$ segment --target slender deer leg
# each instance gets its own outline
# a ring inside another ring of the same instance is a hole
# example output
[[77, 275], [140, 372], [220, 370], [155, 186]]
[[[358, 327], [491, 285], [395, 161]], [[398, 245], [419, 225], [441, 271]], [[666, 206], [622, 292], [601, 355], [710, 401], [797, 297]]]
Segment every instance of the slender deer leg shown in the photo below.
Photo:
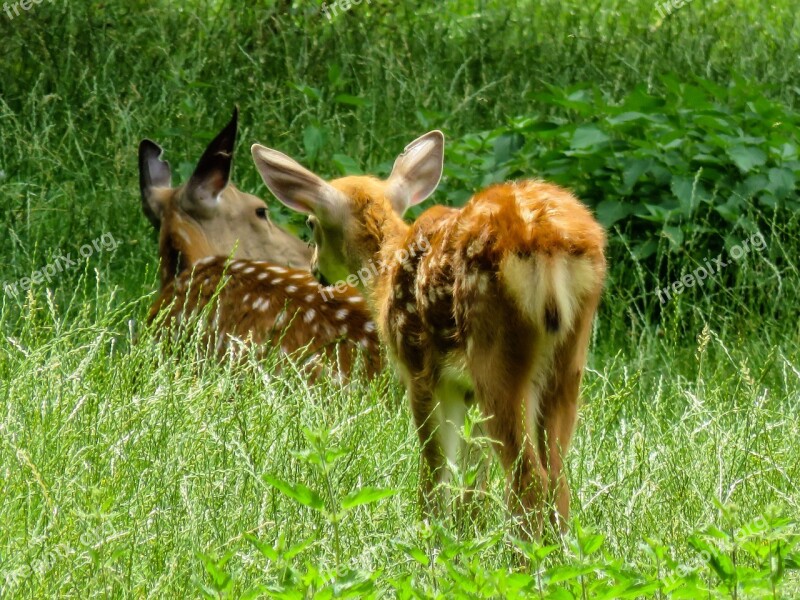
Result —
[[541, 537], [543, 511], [548, 488], [548, 479], [526, 426], [525, 412], [534, 400], [530, 385], [530, 357], [516, 353], [513, 357], [508, 346], [497, 345], [494, 352], [485, 353], [481, 361], [482, 367], [472, 369], [475, 379], [475, 389], [478, 400], [487, 418], [484, 426], [494, 442], [494, 448], [508, 476], [510, 487], [509, 505], [512, 511], [531, 521], [533, 537]]
[[463, 445], [461, 434], [465, 420], [467, 408], [464, 398], [465, 391], [457, 385], [447, 382], [442, 382], [436, 389], [435, 397], [439, 426], [437, 433], [437, 437], [443, 452], [446, 466], [441, 472], [438, 481], [448, 483], [451, 479], [451, 472], [450, 465], [457, 465], [459, 452]]
[[446, 462], [437, 433], [440, 423], [435, 399], [433, 393], [432, 386], [427, 380], [415, 380], [408, 383], [410, 405], [412, 414], [422, 450], [422, 460], [420, 466], [420, 494], [424, 513], [430, 514], [434, 482], [441, 477], [443, 472], [446, 468]]
[[542, 394], [542, 404], [537, 435], [541, 459], [549, 477], [551, 497], [555, 504], [556, 511], [551, 514], [551, 522], [557, 530], [565, 530], [568, 524], [570, 507], [570, 490], [564, 467], [564, 459], [572, 439], [577, 419], [579, 392], [594, 312], [597, 304], [597, 298], [591, 300], [577, 321], [574, 329], [559, 346], [554, 357], [553, 371]]
[[[540, 457], [549, 479], [550, 498], [555, 504], [555, 511], [551, 513], [550, 520], [556, 530], [565, 530], [569, 520], [570, 490], [564, 467], [564, 459], [573, 434], [577, 417], [577, 391], [580, 373], [561, 376], [575, 380], [575, 384], [568, 382], [559, 386], [558, 402], [547, 405], [542, 415], [538, 435], [540, 450]], [[569, 388], [574, 388], [574, 392]]]

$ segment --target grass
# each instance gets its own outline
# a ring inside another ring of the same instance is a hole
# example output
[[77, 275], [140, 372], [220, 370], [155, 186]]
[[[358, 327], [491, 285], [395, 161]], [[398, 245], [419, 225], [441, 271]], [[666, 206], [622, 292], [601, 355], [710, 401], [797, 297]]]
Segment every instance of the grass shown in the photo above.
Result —
[[[289, 545], [311, 538], [299, 558], [323, 572], [342, 565], [376, 575], [384, 593], [390, 582], [413, 576], [418, 587], [432, 591], [446, 579], [446, 569], [422, 569], [404, 549], [437, 546], [417, 517], [416, 493], [418, 450], [400, 387], [391, 377], [347, 389], [328, 383], [310, 389], [296, 376], [269, 378], [270, 365], [251, 364], [245, 371], [162, 359], [146, 339], [132, 346], [123, 325], [135, 306], [117, 301], [100, 283], [96, 307], [88, 306], [66, 319], [57, 307], [35, 306], [18, 336], [2, 342], [2, 422], [0, 456], [5, 486], [0, 518], [4, 538], [1, 567], [10, 597], [94, 596], [177, 597], [197, 594], [194, 582], [210, 580], [197, 553], [218, 558], [231, 554], [225, 568], [235, 578], [229, 591], [235, 596], [254, 585], [277, 581], [280, 575], [244, 536], [249, 533], [271, 546], [282, 535]], [[569, 463], [576, 521], [605, 537], [605, 551], [633, 566], [647, 561], [641, 546], [644, 539], [659, 538], [682, 563], [700, 564], [687, 539], [708, 522], [736, 529], [771, 510], [795, 516], [800, 508], [797, 410], [800, 348], [795, 338], [741, 337], [706, 327], [693, 345], [667, 332], [617, 344], [606, 328], [624, 329], [620, 322], [599, 324], [584, 393], [585, 406]], [[331, 523], [314, 511], [290, 500], [264, 482], [265, 474], [333, 493], [326, 504], [362, 486], [396, 490], [396, 495], [353, 510], [340, 523], [340, 549], [335, 551]], [[477, 536], [503, 536], [481, 552], [481, 565], [488, 571], [514, 565], [515, 550], [505, 535], [502, 478], [496, 467], [486, 506], [488, 523], [477, 529]], [[300, 454], [312, 447], [308, 432], [326, 436], [325, 447], [345, 451], [325, 477]], [[739, 513], [728, 521], [721, 506], [739, 505]], [[468, 522], [460, 541], [476, 536]], [[8, 584], [12, 573], [22, 577], [16, 586]]]
[[[800, 347], [797, 214], [748, 205], [746, 216], [764, 232], [769, 247], [728, 268], [725, 276], [654, 308], [654, 290], [672, 283], [662, 277], [704, 261], [704, 236], [726, 236], [718, 221], [698, 216], [680, 254], [661, 238], [653, 251], [661, 271], [626, 247], [621, 230], [612, 228], [613, 262], [602, 310], [594, 334], [580, 423], [569, 459], [575, 518], [570, 536], [550, 550], [514, 544], [504, 511], [502, 478], [495, 464], [483, 523], [420, 521], [416, 496], [418, 447], [400, 386], [392, 376], [343, 388], [328, 381], [309, 389], [296, 375], [270, 376], [270, 361], [240, 369], [204, 364], [195, 356], [166, 360], [141, 322], [156, 286], [156, 243], [138, 205], [135, 151], [141, 137], [159, 140], [182, 177], [236, 102], [244, 114], [234, 178], [246, 189], [264, 194], [245, 149], [254, 140], [280, 147], [329, 175], [341, 168], [383, 169], [404, 144], [426, 128], [441, 127], [455, 141], [522, 116], [573, 119], [542, 100], [543, 93], [585, 83], [612, 104], [641, 84], [657, 95], [666, 75], [727, 85], [736, 75], [792, 110], [798, 101], [798, 30], [791, 3], [691, 2], [662, 23], [650, 2], [447, 2], [445, 9], [416, 4], [363, 3], [329, 24], [311, 4], [271, 2], [234, 10], [229, 2], [42, 3], [11, 21], [0, 13], [5, 52], [0, 73], [0, 198], [3, 203], [0, 282], [15, 282], [68, 253], [77, 264], [26, 295], [0, 297], [0, 597], [243, 597], [250, 589], [267, 597], [354, 595], [508, 597], [539, 592], [544, 597], [678, 597], [668, 585], [714, 589], [688, 597], [795, 597], [800, 594], [796, 549], [799, 507]], [[340, 503], [356, 489], [393, 491], [347, 511]], [[77, 260], [80, 247], [110, 232], [120, 245]], [[526, 551], [534, 568], [527, 573], [512, 573]], [[768, 582], [779, 567], [785, 569], [783, 583]], [[611, 581], [623, 581], [630, 589], [610, 591]], [[273, 206], [273, 217], [284, 222], [289, 216]]]

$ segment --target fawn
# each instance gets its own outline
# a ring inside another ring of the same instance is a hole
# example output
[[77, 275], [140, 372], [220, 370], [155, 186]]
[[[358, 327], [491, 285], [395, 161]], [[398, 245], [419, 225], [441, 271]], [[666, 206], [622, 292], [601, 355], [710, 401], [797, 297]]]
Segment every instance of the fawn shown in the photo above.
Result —
[[203, 339], [206, 346], [220, 357], [237, 349], [231, 342], [249, 339], [263, 351], [276, 344], [283, 353], [298, 359], [313, 376], [319, 375], [325, 364], [332, 364], [338, 374], [348, 377], [354, 365], [356, 350], [365, 349], [367, 373], [372, 376], [380, 370], [381, 356], [375, 326], [361, 296], [351, 287], [335, 289], [323, 288], [308, 271], [311, 255], [309, 246], [271, 222], [265, 203], [257, 197], [238, 191], [229, 181], [237, 130], [238, 110], [230, 122], [207, 147], [188, 182], [179, 187], [172, 187], [170, 165], [161, 159], [162, 149], [152, 141], [142, 140], [139, 149], [140, 185], [143, 211], [159, 233], [161, 291], [150, 311], [150, 323], [166, 308], [166, 318], [177, 325], [188, 314], [199, 313], [210, 303]]
[[269, 189], [288, 207], [308, 215], [316, 244], [314, 264], [330, 282], [364, 270], [378, 274], [359, 278], [382, 337], [406, 387], [427, 470], [422, 479], [424, 495], [428, 498], [435, 481], [446, 481], [461, 444], [460, 433], [468, 406], [476, 401], [483, 413], [485, 428], [508, 477], [511, 511], [531, 519], [532, 534], [539, 538], [549, 502], [556, 503], [550, 519], [555, 526], [565, 528], [569, 513], [569, 492], [563, 461], [576, 424], [578, 397], [592, 324], [605, 278], [605, 232], [582, 203], [564, 188], [534, 180], [494, 185], [474, 195], [461, 210], [437, 206], [425, 211], [411, 226], [402, 219], [403, 212], [429, 197], [438, 185], [443, 169], [444, 136], [435, 130], [409, 144], [395, 162], [388, 180], [356, 175], [327, 182], [282, 153], [256, 144], [251, 148], [255, 163]]

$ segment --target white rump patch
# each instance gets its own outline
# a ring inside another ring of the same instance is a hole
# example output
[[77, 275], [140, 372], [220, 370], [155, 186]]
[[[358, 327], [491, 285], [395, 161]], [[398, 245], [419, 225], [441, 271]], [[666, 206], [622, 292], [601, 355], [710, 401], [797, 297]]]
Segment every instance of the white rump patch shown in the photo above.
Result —
[[523, 258], [513, 255], [506, 257], [501, 264], [502, 278], [508, 290], [522, 311], [529, 316], [537, 327], [545, 327], [547, 303], [553, 302], [557, 311], [558, 325], [558, 335], [566, 335], [572, 328], [581, 303], [587, 294], [597, 283], [597, 276], [594, 266], [588, 258], [574, 257], [561, 254], [549, 257], [540, 255]]

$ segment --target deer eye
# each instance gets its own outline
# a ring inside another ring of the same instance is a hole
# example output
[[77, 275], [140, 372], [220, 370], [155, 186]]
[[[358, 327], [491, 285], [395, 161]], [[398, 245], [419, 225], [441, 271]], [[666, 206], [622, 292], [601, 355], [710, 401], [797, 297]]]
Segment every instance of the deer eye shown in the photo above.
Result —
[[260, 207], [256, 209], [256, 216], [260, 219], [267, 220], [268, 215], [267, 210], [265, 207]]

